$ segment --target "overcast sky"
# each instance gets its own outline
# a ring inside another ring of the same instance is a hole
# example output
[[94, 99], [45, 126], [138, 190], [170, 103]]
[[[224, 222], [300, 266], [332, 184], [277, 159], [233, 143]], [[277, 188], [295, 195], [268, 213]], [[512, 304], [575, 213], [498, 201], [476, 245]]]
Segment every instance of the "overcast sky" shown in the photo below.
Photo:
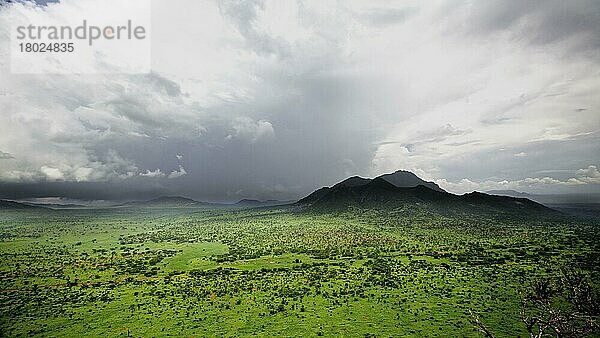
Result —
[[19, 11], [51, 10], [72, 14], [91, 0], [65, 0], [40, 7], [4, 4], [0, 9], [0, 198], [21, 198], [58, 196], [83, 199], [132, 199], [168, 194], [217, 201], [257, 198], [293, 199], [352, 175], [371, 177], [401, 169], [409, 170], [451, 192], [462, 193], [475, 190], [508, 189], [537, 193], [600, 192], [600, 1], [504, 1], [224, 1], [168, 0], [152, 2], [152, 74], [117, 75], [16, 75], [10, 73], [8, 44], [11, 15]]

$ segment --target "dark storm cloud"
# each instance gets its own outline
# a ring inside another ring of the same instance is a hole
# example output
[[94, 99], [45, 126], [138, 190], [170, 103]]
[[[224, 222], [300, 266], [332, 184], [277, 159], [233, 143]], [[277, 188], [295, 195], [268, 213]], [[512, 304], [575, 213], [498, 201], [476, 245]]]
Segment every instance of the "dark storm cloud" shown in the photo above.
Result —
[[73, 199], [90, 201], [97, 200], [114, 200], [118, 201], [133, 200], [142, 200], [163, 195], [167, 195], [173, 191], [164, 187], [156, 186], [150, 182], [132, 181], [127, 181], [118, 183], [102, 182], [63, 182], [31, 183], [0, 183], [0, 198], [7, 199], [24, 199], [50, 197], [62, 197]]
[[[170, 186], [179, 189], [189, 195], [216, 200], [225, 198], [234, 199], [245, 197], [290, 199], [311, 191], [315, 185], [333, 182], [355, 172], [367, 173], [372, 158], [374, 133], [365, 128], [370, 123], [362, 119], [360, 111], [369, 108], [361, 106], [360, 88], [352, 86], [352, 81], [319, 76], [302, 80], [289, 79], [278, 83], [280, 93], [295, 93], [294, 97], [282, 101], [254, 102], [257, 112], [250, 121], [243, 119], [239, 125], [226, 123], [217, 117], [221, 109], [217, 108], [211, 118], [203, 119], [204, 132], [191, 142], [174, 139], [160, 140], [139, 139], [139, 144], [134, 143], [129, 146], [120, 146], [122, 156], [133, 159], [140, 167], [153, 168], [172, 162], [172, 153], [184, 154], [184, 165], [190, 176], [184, 180], [169, 182]], [[262, 118], [272, 126], [274, 134], [261, 135], [259, 122]], [[245, 111], [248, 107], [240, 103], [227, 109]], [[135, 154], [144, 143], [148, 147], [144, 154]], [[116, 144], [109, 144], [106, 148], [114, 148]], [[267, 88], [264, 95], [268, 95]]]
[[456, 7], [466, 11], [467, 15], [464, 19], [465, 27], [473, 34], [485, 36], [486, 35], [512, 31], [514, 39], [524, 40], [536, 44], [548, 44], [578, 34], [585, 34], [585, 41], [578, 45], [579, 48], [596, 49], [600, 46], [600, 21], [600, 2], [593, 0], [562, 1], [558, 0], [542, 0], [520, 1], [492, 0], [479, 2], [470, 2], [466, 10], [462, 3]]

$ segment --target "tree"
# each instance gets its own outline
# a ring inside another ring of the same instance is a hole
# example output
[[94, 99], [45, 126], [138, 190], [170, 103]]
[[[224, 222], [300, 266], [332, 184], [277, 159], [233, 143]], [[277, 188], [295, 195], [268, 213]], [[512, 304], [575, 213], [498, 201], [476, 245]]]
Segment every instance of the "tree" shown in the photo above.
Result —
[[598, 320], [599, 310], [598, 295], [584, 276], [580, 273], [571, 270], [563, 272], [562, 276], [556, 283], [546, 279], [536, 282], [531, 290], [523, 296], [521, 314], [521, 319], [525, 324], [528, 332], [532, 338], [550, 337], [582, 337], [598, 330]]
[[[593, 333], [598, 334], [598, 321], [600, 310], [597, 293], [584, 275], [573, 270], [563, 270], [562, 275], [558, 280], [542, 279], [534, 283], [531, 289], [522, 294], [521, 318], [531, 338], [554, 337], [560, 338], [565, 337], [584, 337]], [[477, 315], [470, 311], [474, 324], [485, 337], [494, 338], [493, 332], [483, 323]]]

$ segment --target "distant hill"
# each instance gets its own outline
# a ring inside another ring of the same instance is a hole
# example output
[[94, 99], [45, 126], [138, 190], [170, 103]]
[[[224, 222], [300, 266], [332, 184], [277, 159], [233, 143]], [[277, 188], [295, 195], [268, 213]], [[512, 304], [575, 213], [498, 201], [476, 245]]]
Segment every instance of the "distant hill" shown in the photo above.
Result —
[[5, 200], [0, 200], [0, 210], [8, 210], [29, 209], [38, 209], [42, 210], [47, 208], [40, 206], [31, 205], [17, 202]]
[[561, 203], [559, 204], [548, 204], [547, 206], [554, 209], [564, 213], [576, 216], [580, 218], [589, 220], [598, 221], [600, 220], [600, 203], [574, 203], [570, 204], [566, 203]]
[[55, 209], [71, 209], [88, 208], [88, 206], [78, 204], [74, 204], [68, 203], [69, 204], [49, 203], [42, 203], [24, 202], [20, 202], [20, 203], [31, 206]]
[[600, 194], [595, 193], [563, 194], [532, 194], [510, 190], [492, 190], [487, 192], [494, 195], [526, 198], [535, 201], [555, 210], [557, 210], [565, 214], [576, 216], [582, 219], [593, 220], [595, 221], [600, 220]]
[[293, 203], [293, 201], [264, 200], [264, 201], [252, 199], [243, 199], [233, 204], [217, 203], [213, 203], [198, 201], [189, 198], [178, 196], [162, 196], [154, 199], [143, 201], [135, 201], [124, 203], [114, 207], [133, 207], [156, 208], [237, 208], [249, 208], [273, 206], [283, 205]]
[[516, 191], [514, 190], [490, 190], [486, 192], [487, 194], [503, 196], [517, 197], [524, 198], [530, 198], [535, 195], [533, 195], [528, 193]]
[[346, 210], [350, 208], [373, 209], [402, 210], [409, 212], [433, 212], [441, 214], [491, 214], [538, 215], [561, 214], [556, 211], [528, 199], [492, 195], [476, 192], [463, 195], [457, 195], [446, 192], [436, 185], [421, 185], [407, 187], [397, 186], [390, 181], [402, 184], [410, 185], [414, 182], [424, 182], [413, 174], [403, 171], [388, 175], [383, 175], [364, 184], [364, 179], [358, 184], [360, 180], [352, 179], [350, 184], [344, 184], [347, 180], [341, 182], [331, 187], [326, 187], [319, 189], [297, 202], [297, 206], [319, 211], [335, 211]]
[[249, 208], [258, 207], [275, 206], [288, 204], [293, 203], [293, 201], [289, 201], [269, 200], [264, 200], [264, 201], [252, 199], [243, 199], [234, 204], [234, 205], [238, 207], [245, 207]]
[[527, 198], [546, 205], [559, 204], [600, 204], [600, 193], [580, 193], [558, 194], [533, 194], [511, 190], [491, 190], [486, 192], [489, 194], [514, 197]]
[[121, 204], [116, 207], [175, 207], [179, 208], [192, 207], [209, 207], [214, 205], [207, 202], [202, 202], [191, 199], [185, 197], [177, 196], [162, 196], [157, 198], [149, 200], [143, 201], [134, 201]]

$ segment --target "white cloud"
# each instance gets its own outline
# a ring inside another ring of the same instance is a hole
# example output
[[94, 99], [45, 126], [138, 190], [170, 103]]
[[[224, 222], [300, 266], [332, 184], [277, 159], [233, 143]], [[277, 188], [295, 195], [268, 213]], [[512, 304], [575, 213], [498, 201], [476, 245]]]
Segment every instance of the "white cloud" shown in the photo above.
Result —
[[[394, 172], [400, 168], [411, 171], [425, 179], [429, 179], [433, 169], [432, 167], [422, 167], [427, 164], [423, 161], [421, 156], [410, 151], [407, 146], [400, 143], [393, 142], [379, 145], [378, 146], [373, 159], [373, 170], [376, 174], [374, 176], [385, 173]], [[425, 173], [429, 171], [429, 175]]]
[[48, 180], [54, 181], [59, 180], [64, 180], [65, 178], [64, 174], [57, 168], [54, 168], [46, 166], [41, 166], [40, 171], [46, 176]]
[[174, 178], [178, 178], [187, 175], [187, 171], [185, 169], [182, 165], [179, 165], [179, 169], [177, 170], [172, 171], [169, 175], [168, 178], [172, 179]]
[[82, 182], [89, 181], [94, 172], [94, 168], [84, 167], [80, 167], [75, 169], [74, 173], [74, 177], [75, 181], [80, 182]]
[[576, 179], [582, 182], [589, 183], [600, 184], [600, 171], [599, 171], [597, 166], [593, 165], [591, 165], [584, 169], [579, 169], [577, 172], [577, 177]]
[[543, 188], [559, 186], [577, 186], [589, 184], [600, 184], [600, 172], [595, 165], [591, 165], [586, 168], [577, 170], [576, 176], [562, 180], [546, 176], [545, 177], [527, 178], [516, 180], [499, 180], [501, 181], [488, 180], [475, 182], [465, 178], [456, 182], [452, 182], [445, 179], [439, 179], [435, 181], [443, 188], [449, 191], [460, 193], [475, 191], [500, 190], [519, 190], [523, 189], [528, 190], [532, 188]]
[[246, 117], [239, 117], [234, 120], [232, 126], [233, 132], [227, 136], [227, 139], [238, 139], [247, 140], [253, 143], [266, 138], [273, 137], [275, 133], [273, 126], [270, 122], [262, 120], [254, 121], [250, 118]]
[[164, 177], [165, 175], [158, 167], [157, 169], [153, 171], [147, 170], [143, 173], [140, 173], [140, 176], [145, 177], [153, 178], [160, 177]]

